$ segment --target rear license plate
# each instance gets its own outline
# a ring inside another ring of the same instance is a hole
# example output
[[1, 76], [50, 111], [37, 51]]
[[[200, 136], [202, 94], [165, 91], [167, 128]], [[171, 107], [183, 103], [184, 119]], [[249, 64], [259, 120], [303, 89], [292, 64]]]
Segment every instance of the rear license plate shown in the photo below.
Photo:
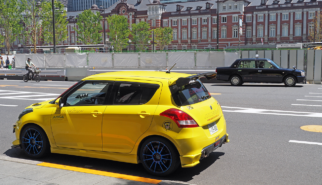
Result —
[[218, 130], [216, 123], [217, 122], [214, 122], [210, 124], [209, 123], [208, 128], [209, 130], [211, 135], [217, 132]]

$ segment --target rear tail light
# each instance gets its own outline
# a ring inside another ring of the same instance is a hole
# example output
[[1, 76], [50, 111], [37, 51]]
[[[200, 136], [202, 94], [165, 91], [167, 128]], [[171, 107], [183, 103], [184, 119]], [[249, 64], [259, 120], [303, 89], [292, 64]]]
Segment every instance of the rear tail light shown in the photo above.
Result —
[[191, 116], [184, 112], [180, 110], [176, 109], [168, 109], [160, 114], [160, 116], [162, 116], [167, 117], [171, 119], [177, 124], [179, 128], [200, 127], [199, 126], [196, 122]]

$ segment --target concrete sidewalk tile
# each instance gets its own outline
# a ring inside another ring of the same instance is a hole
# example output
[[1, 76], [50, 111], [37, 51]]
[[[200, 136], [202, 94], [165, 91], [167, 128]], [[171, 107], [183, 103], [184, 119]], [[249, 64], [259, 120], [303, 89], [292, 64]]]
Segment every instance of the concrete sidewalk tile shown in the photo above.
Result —
[[[1, 174], [0, 175], [0, 179], [7, 177], [7, 175]], [[1, 179], [0, 181], [1, 183]]]
[[42, 182], [27, 179], [21, 178], [11, 176], [7, 176], [9, 177], [2, 178], [0, 182], [1, 185], [37, 185], [41, 183]]
[[90, 174], [77, 172], [71, 172], [73, 173], [69, 173], [61, 177], [47, 181], [47, 182], [54, 183], [61, 185], [93, 185], [102, 181], [107, 178], [104, 176], [102, 176]]
[[27, 178], [32, 180], [45, 181], [49, 181], [63, 176], [67, 174], [72, 173], [72, 171], [68, 171], [59, 169], [37, 166], [37, 167], [31, 170], [25, 170], [18, 174], [16, 174], [14, 175], [18, 177]]
[[113, 178], [111, 177], [107, 177], [106, 179], [94, 185], [153, 185], [149, 183], [138, 182], [136, 181], [131, 181], [123, 179]]
[[32, 170], [32, 169], [37, 167], [38, 166], [26, 164], [13, 162], [5, 161], [0, 160], [0, 166], [1, 166], [0, 170], [0, 174], [11, 175], [15, 175], [27, 170]]
[[157, 185], [192, 185], [194, 184], [184, 183], [186, 182], [173, 181], [163, 180], [162, 182]]

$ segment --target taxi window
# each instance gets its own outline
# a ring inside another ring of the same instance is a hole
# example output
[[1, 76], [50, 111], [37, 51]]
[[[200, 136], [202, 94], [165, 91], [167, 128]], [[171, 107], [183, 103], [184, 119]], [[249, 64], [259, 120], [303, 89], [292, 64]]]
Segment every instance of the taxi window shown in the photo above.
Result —
[[104, 103], [107, 92], [110, 85], [110, 82], [87, 82], [82, 86], [66, 98], [66, 106], [70, 106], [97, 105], [103, 105]]
[[238, 68], [256, 68], [255, 63], [255, 61], [240, 61], [239, 66], [238, 64]]
[[258, 61], [258, 68], [272, 69], [273, 67], [273, 65], [267, 61]]

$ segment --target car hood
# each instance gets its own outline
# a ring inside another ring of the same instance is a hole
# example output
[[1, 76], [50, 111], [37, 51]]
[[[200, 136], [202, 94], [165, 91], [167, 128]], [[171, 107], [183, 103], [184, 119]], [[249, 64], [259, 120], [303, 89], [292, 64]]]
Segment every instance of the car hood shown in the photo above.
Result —
[[45, 107], [47, 105], [53, 105], [55, 104], [51, 102], [55, 100], [53, 99], [54, 100], [49, 100], [37, 103], [35, 103], [25, 108], [27, 109], [28, 108], [39, 109]]

